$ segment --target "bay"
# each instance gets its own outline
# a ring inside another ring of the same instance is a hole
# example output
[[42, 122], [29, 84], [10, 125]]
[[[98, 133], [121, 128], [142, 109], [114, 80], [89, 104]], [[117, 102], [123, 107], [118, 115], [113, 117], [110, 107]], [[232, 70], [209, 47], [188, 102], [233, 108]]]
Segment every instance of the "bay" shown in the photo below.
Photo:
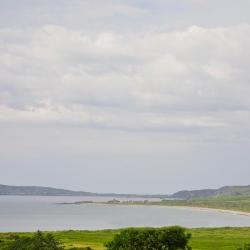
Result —
[[[63, 205], [58, 203], [67, 202], [71, 202], [87, 200], [98, 201], [105, 201], [113, 199], [113, 197], [68, 197], [61, 196], [57, 197], [47, 196], [0, 196], [0, 232], [14, 232], [25, 231], [48, 230], [87, 230], [108, 229], [128, 227], [137, 227], [150, 226], [154, 227], [174, 225], [180, 225], [186, 227], [213, 227], [236, 226], [250, 226], [250, 216], [246, 216], [238, 214], [227, 213], [214, 210], [202, 210], [194, 208], [172, 207], [148, 206], [103, 205], [97, 204]], [[139, 200], [137, 197], [135, 200]]]

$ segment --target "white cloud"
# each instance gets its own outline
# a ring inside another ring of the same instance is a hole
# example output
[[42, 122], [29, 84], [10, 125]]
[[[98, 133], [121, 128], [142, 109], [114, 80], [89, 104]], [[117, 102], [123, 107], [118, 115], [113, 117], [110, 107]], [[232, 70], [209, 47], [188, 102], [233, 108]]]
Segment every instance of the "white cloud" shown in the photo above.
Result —
[[[0, 58], [1, 71], [0, 79], [2, 115], [5, 121], [14, 117], [16, 122], [28, 119], [46, 122], [57, 120], [69, 123], [75, 121], [75, 117], [91, 126], [90, 120], [109, 127], [137, 129], [145, 123], [147, 128], [154, 129], [156, 124], [167, 127], [172, 126], [205, 126], [210, 127], [233, 124], [227, 117], [219, 120], [217, 112], [223, 110], [231, 111], [240, 110], [249, 110], [250, 104], [248, 96], [250, 89], [248, 82], [250, 76], [248, 70], [250, 62], [248, 53], [249, 49], [250, 25], [244, 25], [221, 28], [205, 28], [193, 26], [183, 31], [167, 32], [145, 32], [141, 34], [126, 34], [111, 32], [98, 32], [90, 34], [80, 30], [71, 30], [64, 27], [47, 25], [41, 28], [31, 29], [1, 29], [0, 34], [1, 39]], [[140, 121], [135, 116], [144, 117], [144, 113], [153, 113]], [[188, 112], [190, 117], [183, 118], [183, 112]], [[82, 107], [76, 111], [75, 106]], [[204, 116], [210, 119], [200, 119]], [[50, 106], [43, 105], [48, 102]]]
[[[187, 0], [183, 1], [165, 0], [146, 1], [118, 0], [84, 0], [26, 1], [12, 0], [0, 5], [0, 153], [2, 180], [12, 180], [12, 175], [16, 173], [16, 181], [26, 172], [42, 167], [45, 173], [65, 164], [66, 173], [70, 172], [74, 164], [70, 162], [78, 156], [75, 169], [80, 179], [77, 185], [82, 189], [82, 177], [87, 173], [97, 176], [98, 171], [103, 170], [102, 180], [88, 178], [88, 190], [95, 189], [92, 185], [106, 186], [97, 184], [107, 178], [120, 179], [113, 173], [118, 172], [125, 173], [124, 179], [130, 178], [131, 174], [125, 174], [127, 168], [137, 178], [144, 179], [143, 191], [150, 177], [155, 176], [155, 192], [162, 192], [163, 186], [175, 188], [184, 169], [190, 169], [189, 184], [210, 182], [214, 172], [218, 173], [218, 163], [222, 166], [223, 178], [218, 178], [218, 184], [231, 180], [230, 171], [225, 171], [229, 167], [238, 166], [245, 174], [249, 170], [250, 114], [250, 72], [250, 32], [249, 1], [242, 0], [238, 2], [225, 0], [217, 1]], [[59, 181], [63, 186], [68, 180], [68, 173]], [[137, 190], [138, 180], [131, 184], [131, 190]], [[171, 176], [172, 184], [166, 183], [166, 176]], [[9, 165], [11, 170], [9, 176], [4, 174]], [[114, 154], [120, 155], [118, 161], [113, 161]], [[242, 181], [242, 174], [239, 170], [237, 180]], [[40, 179], [32, 175], [32, 182]], [[105, 156], [105, 160], [99, 159], [100, 155]], [[51, 168], [47, 163], [51, 160]], [[183, 186], [187, 183], [183, 178]], [[128, 187], [125, 182], [124, 190]], [[225, 178], [225, 172], [229, 175]]]

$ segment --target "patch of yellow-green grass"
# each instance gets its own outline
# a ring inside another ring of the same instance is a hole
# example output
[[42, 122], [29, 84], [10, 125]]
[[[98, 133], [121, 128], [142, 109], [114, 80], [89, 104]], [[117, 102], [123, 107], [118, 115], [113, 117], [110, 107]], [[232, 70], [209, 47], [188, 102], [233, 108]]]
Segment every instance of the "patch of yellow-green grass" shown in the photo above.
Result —
[[193, 250], [235, 250], [239, 247], [246, 243], [250, 243], [250, 228], [243, 227], [241, 228], [231, 228], [227, 227], [229, 228], [206, 228], [190, 229], [189, 231], [191, 232], [192, 236], [190, 243], [191, 247], [192, 245]]
[[105, 249], [104, 246], [105, 243], [113, 239], [114, 235], [119, 233], [121, 231], [119, 230], [100, 230], [98, 231], [72, 231], [54, 232], [53, 235], [58, 239], [63, 242], [63, 243], [67, 248], [74, 247], [86, 247], [88, 246], [96, 250], [100, 250]]

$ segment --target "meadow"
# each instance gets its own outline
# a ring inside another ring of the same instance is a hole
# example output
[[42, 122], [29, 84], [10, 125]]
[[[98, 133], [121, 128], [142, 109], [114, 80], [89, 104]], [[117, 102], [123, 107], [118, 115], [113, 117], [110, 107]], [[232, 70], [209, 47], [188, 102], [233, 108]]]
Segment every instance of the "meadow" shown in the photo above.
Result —
[[[250, 243], [250, 227], [245, 227], [235, 228], [226, 227], [228, 228], [204, 228], [188, 229], [192, 236], [190, 243], [193, 250], [235, 250], [239, 247], [241, 247], [246, 243]], [[95, 250], [105, 250], [104, 243], [113, 239], [114, 235], [119, 233], [121, 229], [117, 230], [111, 230], [89, 231], [59, 231], [51, 232], [55, 238], [59, 240], [64, 244], [66, 248], [77, 247], [84, 247], [89, 246]], [[12, 239], [13, 235], [26, 236], [33, 234], [31, 233], [0, 233], [0, 250], [2, 245], [4, 247], [4, 243]]]

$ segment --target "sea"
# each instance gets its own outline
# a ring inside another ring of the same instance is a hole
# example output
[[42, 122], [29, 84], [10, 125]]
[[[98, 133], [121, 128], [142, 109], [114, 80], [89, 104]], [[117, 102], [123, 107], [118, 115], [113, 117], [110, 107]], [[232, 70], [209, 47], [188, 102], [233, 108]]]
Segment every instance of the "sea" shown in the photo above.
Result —
[[[137, 206], [93, 204], [61, 204], [64, 203], [70, 203], [80, 201], [106, 201], [111, 200], [115, 197], [84, 197], [62, 196], [0, 196], [0, 232], [12, 232], [46, 230], [52, 231], [59, 230], [86, 230], [109, 229], [132, 227], [158, 227], [174, 225], [178, 225], [190, 228], [205, 227], [250, 226], [250, 216], [245, 215], [206, 209], [178, 207], [154, 206]], [[138, 197], [133, 200], [140, 200]], [[119, 199], [123, 201], [128, 199]]]

